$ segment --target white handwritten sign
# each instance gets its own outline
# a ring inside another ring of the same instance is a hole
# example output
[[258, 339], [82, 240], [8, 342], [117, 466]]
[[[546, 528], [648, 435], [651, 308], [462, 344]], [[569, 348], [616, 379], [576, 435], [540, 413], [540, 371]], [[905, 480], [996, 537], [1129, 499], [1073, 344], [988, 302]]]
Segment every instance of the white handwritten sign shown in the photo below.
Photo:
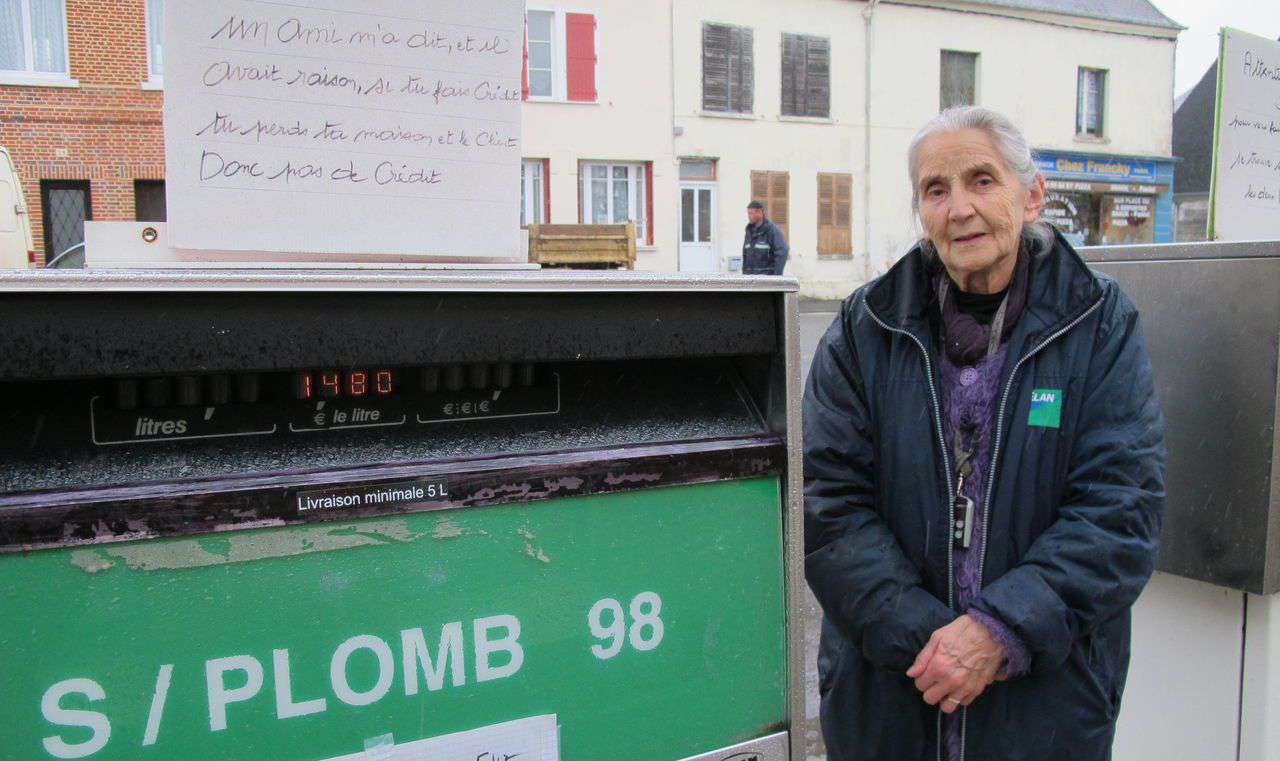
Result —
[[180, 248], [349, 255], [384, 254], [454, 258], [512, 259], [518, 255], [520, 130], [523, 3], [518, 0], [368, 0], [357, 4], [333, 0], [168, 0], [166, 11], [165, 126], [169, 231], [173, 246]]
[[558, 729], [555, 714], [545, 714], [438, 737], [395, 745], [394, 738], [387, 736], [379, 737], [367, 742], [365, 751], [330, 759], [328, 761], [425, 761], [429, 760], [488, 761], [559, 761]]
[[1209, 227], [1211, 240], [1280, 240], [1280, 43], [1233, 29], [1223, 28], [1219, 63], [1218, 100]]

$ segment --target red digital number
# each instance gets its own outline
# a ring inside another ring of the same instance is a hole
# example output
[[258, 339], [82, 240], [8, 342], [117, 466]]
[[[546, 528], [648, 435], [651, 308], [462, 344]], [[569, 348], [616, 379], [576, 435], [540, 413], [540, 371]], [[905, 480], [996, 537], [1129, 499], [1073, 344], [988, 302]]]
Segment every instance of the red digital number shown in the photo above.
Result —
[[350, 396], [363, 396], [367, 391], [367, 373], [363, 371], [353, 371], [348, 374], [348, 390]]
[[295, 397], [299, 400], [307, 400], [311, 399], [313, 394], [312, 379], [310, 373], [295, 373], [294, 380], [294, 389]]
[[376, 390], [379, 395], [386, 395], [391, 393], [392, 389], [392, 373], [388, 370], [377, 371], [375, 378], [376, 384]]
[[321, 395], [329, 398], [335, 398], [340, 396], [341, 392], [340, 373], [336, 372], [324, 372], [320, 373]]

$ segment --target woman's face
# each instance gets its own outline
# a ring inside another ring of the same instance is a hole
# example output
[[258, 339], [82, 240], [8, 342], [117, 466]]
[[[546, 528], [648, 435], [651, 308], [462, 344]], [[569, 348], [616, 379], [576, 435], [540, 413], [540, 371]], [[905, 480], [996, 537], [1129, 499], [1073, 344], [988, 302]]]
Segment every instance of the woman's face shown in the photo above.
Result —
[[976, 128], [933, 134], [920, 144], [917, 156], [917, 190], [919, 194], [919, 216], [927, 238], [934, 244], [943, 264], [957, 285], [969, 292], [996, 292], [1007, 286], [1015, 264], [1022, 225], [1037, 219], [1044, 202], [1043, 178], [1038, 175], [1032, 188], [1023, 188], [986, 133]]

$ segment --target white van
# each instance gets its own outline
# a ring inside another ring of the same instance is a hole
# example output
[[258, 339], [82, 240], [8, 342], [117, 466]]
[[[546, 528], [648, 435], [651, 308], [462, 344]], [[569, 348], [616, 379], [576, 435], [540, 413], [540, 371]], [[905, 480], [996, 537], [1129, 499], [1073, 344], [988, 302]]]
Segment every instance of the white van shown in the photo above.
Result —
[[34, 248], [29, 215], [23, 196], [22, 188], [8, 150], [0, 146], [0, 269], [26, 269], [34, 260]]

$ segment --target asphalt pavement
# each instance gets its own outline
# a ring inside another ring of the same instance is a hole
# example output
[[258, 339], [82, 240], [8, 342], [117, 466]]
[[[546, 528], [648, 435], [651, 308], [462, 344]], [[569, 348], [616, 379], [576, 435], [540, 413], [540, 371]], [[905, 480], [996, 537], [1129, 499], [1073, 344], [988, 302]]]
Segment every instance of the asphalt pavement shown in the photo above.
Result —
[[801, 363], [802, 377], [807, 379], [808, 372], [817, 343], [835, 318], [840, 302], [802, 302], [802, 305], [809, 305], [808, 309], [802, 308], [799, 316], [801, 347]]

